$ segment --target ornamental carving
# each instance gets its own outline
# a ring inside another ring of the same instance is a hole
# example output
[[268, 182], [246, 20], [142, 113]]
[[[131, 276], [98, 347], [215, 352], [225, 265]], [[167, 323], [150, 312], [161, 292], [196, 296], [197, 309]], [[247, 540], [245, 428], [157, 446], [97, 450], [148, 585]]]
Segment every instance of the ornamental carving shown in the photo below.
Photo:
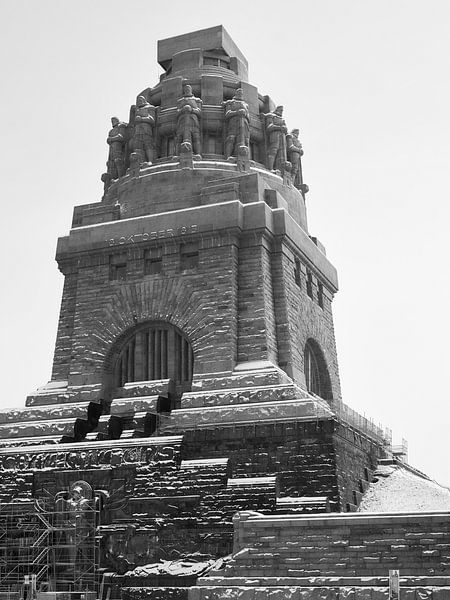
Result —
[[151, 445], [142, 447], [138, 446], [123, 448], [112, 448], [98, 449], [94, 448], [87, 450], [48, 452], [33, 452], [17, 454], [9, 454], [0, 456], [0, 471], [17, 471], [50, 469], [54, 470], [65, 469], [87, 469], [127, 465], [156, 462], [162, 460], [174, 460], [176, 450], [170, 446]]

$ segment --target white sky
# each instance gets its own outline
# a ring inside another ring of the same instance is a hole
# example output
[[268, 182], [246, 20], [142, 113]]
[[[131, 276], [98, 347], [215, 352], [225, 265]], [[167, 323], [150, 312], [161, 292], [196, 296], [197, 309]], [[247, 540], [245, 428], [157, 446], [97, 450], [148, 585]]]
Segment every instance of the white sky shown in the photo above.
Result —
[[450, 486], [448, 377], [449, 317], [448, 257], [450, 126], [450, 3], [446, 0], [315, 0], [240, 2], [124, 0], [38, 0], [0, 1], [1, 110], [2, 230], [1, 358], [1, 407], [23, 405], [26, 395], [49, 380], [63, 280], [53, 260], [57, 237], [68, 233], [74, 205], [100, 201], [107, 150], [105, 141], [112, 114], [125, 120], [138, 91], [156, 84], [161, 71], [156, 62], [156, 40], [223, 23], [250, 63], [250, 81], [284, 107], [288, 127], [299, 127], [305, 151], [303, 171], [311, 190], [307, 197], [310, 231], [324, 243], [329, 257], [338, 270], [341, 289], [333, 305], [344, 401], [393, 429], [395, 440], [408, 439], [411, 463], [442, 483]]

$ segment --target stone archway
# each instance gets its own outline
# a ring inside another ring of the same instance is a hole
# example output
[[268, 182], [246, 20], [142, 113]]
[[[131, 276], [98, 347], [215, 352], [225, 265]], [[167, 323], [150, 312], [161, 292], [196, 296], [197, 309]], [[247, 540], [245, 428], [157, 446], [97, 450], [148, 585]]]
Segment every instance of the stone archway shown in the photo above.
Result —
[[126, 383], [142, 381], [152, 381], [166, 379], [170, 379], [174, 392], [178, 395], [191, 389], [194, 363], [194, 355], [191, 344], [187, 336], [180, 330], [168, 322], [160, 321], [148, 321], [135, 326], [123, 333], [115, 343], [108, 359], [106, 373], [110, 388], [115, 389], [123, 387]]
[[333, 396], [330, 378], [327, 365], [322, 351], [318, 343], [310, 337], [305, 344], [304, 359], [304, 367], [306, 386], [308, 391], [324, 399], [331, 400]]

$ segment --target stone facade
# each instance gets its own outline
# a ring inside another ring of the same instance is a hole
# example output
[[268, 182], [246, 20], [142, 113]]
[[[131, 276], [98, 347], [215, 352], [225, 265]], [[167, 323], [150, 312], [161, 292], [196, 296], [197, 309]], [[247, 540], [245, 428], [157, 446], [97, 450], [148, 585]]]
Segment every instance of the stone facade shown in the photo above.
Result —
[[[104, 195], [100, 202], [76, 206], [69, 234], [58, 240], [56, 259], [65, 279], [51, 381], [26, 399], [26, 407], [0, 413], [0, 521], [6, 532], [0, 551], [0, 583], [11, 591], [34, 564], [40, 590], [96, 589], [108, 598], [172, 598], [178, 600], [210, 594], [193, 586], [199, 576], [216, 569], [233, 549], [233, 517], [245, 510], [278, 515], [275, 527], [288, 528], [292, 525], [280, 516], [355, 511], [389, 447], [382, 431], [342, 406], [331, 303], [338, 288], [336, 272], [320, 242], [308, 232], [300, 159], [303, 152], [295, 130], [289, 135], [281, 108], [247, 81], [247, 61], [222, 26], [159, 42], [158, 59], [165, 72], [158, 84], [139, 93], [126, 123], [114, 116], [107, 139], [108, 153]], [[368, 550], [365, 546], [352, 570], [366, 573]], [[331, 536], [330, 561], [345, 548]], [[40, 523], [30, 534], [18, 526], [27, 520]], [[27, 561], [20, 561], [23, 546], [31, 549]], [[422, 529], [431, 540], [436, 530]], [[51, 538], [44, 523], [53, 523]], [[314, 556], [325, 550], [318, 544]]]
[[450, 541], [450, 514], [437, 512], [426, 514], [390, 514], [326, 515], [283, 517], [257, 515], [243, 512], [235, 520], [234, 556], [224, 569], [199, 579], [195, 588], [190, 588], [189, 600], [233, 598], [247, 599], [261, 597], [324, 600], [337, 600], [341, 598], [380, 600], [388, 598], [388, 571], [396, 568], [401, 574], [401, 597], [410, 600], [425, 598], [432, 600], [444, 600], [450, 593], [449, 561]]

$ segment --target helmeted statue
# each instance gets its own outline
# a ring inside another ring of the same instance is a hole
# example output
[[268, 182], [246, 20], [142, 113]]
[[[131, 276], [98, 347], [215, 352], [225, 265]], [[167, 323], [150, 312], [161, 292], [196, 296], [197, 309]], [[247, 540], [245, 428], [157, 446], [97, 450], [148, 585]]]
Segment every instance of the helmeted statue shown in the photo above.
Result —
[[292, 166], [291, 174], [294, 185], [298, 188], [303, 183], [302, 178], [301, 161], [301, 157], [303, 154], [302, 146], [298, 137], [299, 133], [299, 129], [294, 129], [286, 136], [287, 150], [287, 159], [291, 162]]
[[267, 143], [267, 166], [269, 170], [273, 170], [276, 166], [282, 170], [286, 161], [286, 140], [285, 136], [287, 132], [287, 128], [284, 120], [282, 116], [283, 112], [283, 106], [279, 106], [274, 110], [276, 111], [265, 114]]
[[140, 163], [147, 162], [151, 164], [153, 157], [153, 133], [155, 122], [155, 107], [148, 102], [143, 95], [137, 98], [137, 104], [134, 122], [134, 129], [132, 141], [132, 145], [133, 151], [139, 155]]
[[226, 126], [225, 155], [226, 160], [233, 155], [238, 157], [240, 146], [249, 147], [250, 133], [249, 108], [243, 97], [243, 90], [238, 87], [233, 98], [225, 103], [225, 122]]
[[69, 498], [66, 501], [66, 537], [70, 561], [74, 565], [81, 550], [82, 545], [88, 537], [93, 525], [89, 523], [87, 512], [89, 511], [90, 505], [89, 501], [86, 497], [86, 491], [81, 483], [86, 482], [78, 482], [71, 487]]
[[117, 179], [123, 176], [125, 171], [124, 166], [125, 168], [124, 160], [126, 139], [125, 134], [127, 124], [119, 121], [117, 117], [111, 117], [112, 128], [108, 135], [107, 142], [109, 145], [109, 153], [107, 165], [107, 174], [110, 175], [111, 179]]
[[190, 85], [184, 85], [183, 97], [178, 100], [177, 107], [178, 116], [176, 129], [177, 151], [179, 155], [181, 144], [186, 143], [191, 144], [194, 155], [201, 156], [200, 120], [202, 108], [202, 100], [194, 96]]

